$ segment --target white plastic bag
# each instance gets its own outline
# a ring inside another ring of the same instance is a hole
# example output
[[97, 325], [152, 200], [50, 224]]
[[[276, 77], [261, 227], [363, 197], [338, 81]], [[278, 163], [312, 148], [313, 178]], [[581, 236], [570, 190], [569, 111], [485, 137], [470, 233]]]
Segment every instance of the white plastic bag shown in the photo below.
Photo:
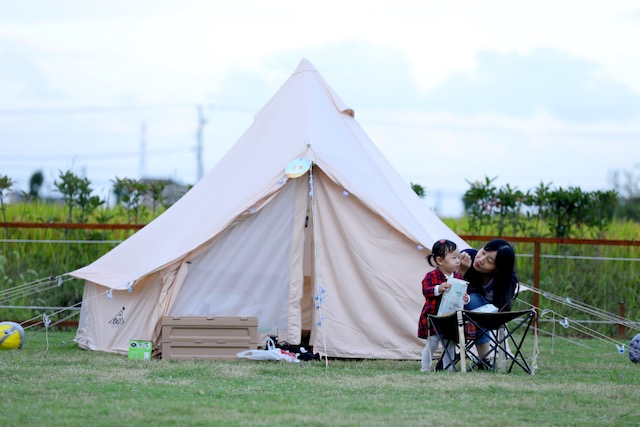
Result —
[[253, 360], [271, 361], [274, 360], [283, 360], [288, 362], [299, 363], [300, 361], [295, 354], [275, 347], [275, 345], [272, 339], [268, 337], [267, 344], [267, 350], [247, 350], [237, 353], [238, 358]]

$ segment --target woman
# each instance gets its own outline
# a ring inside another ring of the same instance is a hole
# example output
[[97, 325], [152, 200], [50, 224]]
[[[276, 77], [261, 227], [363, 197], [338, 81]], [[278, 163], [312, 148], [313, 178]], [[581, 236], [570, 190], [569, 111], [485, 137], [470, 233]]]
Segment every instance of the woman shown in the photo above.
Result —
[[[510, 311], [512, 306], [512, 300], [516, 297], [519, 280], [514, 270], [515, 264], [515, 252], [512, 246], [506, 241], [502, 239], [493, 239], [479, 250], [471, 249], [463, 250], [460, 257], [460, 266], [458, 271], [469, 283], [467, 291], [469, 295], [469, 301], [465, 306], [465, 310], [471, 310], [487, 304], [492, 304], [500, 311]], [[485, 334], [476, 339], [476, 344], [479, 354], [486, 355], [489, 350], [489, 337]]]

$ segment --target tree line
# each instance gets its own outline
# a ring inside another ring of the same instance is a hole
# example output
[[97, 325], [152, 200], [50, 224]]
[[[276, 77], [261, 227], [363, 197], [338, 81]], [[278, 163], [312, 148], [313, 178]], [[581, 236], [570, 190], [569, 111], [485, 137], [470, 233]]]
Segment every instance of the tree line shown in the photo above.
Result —
[[[468, 182], [470, 188], [463, 194], [465, 232], [476, 235], [491, 234], [518, 236], [579, 237], [601, 238], [614, 219], [640, 221], [640, 196], [639, 177], [632, 172], [616, 173], [613, 180], [622, 193], [616, 190], [586, 192], [577, 187], [553, 187], [551, 183], [541, 182], [536, 188], [523, 191], [508, 184], [499, 187], [495, 184], [496, 178], [485, 177], [484, 181]], [[69, 170], [61, 171], [54, 183], [55, 191], [60, 194], [60, 200], [65, 206], [65, 218], [57, 219], [67, 222], [85, 223], [89, 222], [106, 223], [122, 213], [130, 224], [152, 219], [177, 200], [189, 187], [182, 188], [178, 195], [169, 196], [167, 192], [169, 182], [160, 180], [142, 180], [116, 177], [112, 182], [118, 212], [102, 208], [108, 201], [93, 194], [93, 188], [89, 179]], [[31, 176], [29, 192], [22, 192], [21, 197], [27, 202], [39, 202], [39, 190], [43, 182], [42, 173], [38, 171]], [[6, 175], [0, 175], [0, 209], [3, 221], [7, 221], [4, 200], [14, 186], [14, 181]], [[425, 197], [426, 189], [422, 185], [411, 183], [411, 187], [418, 196]], [[621, 177], [627, 180], [621, 184]]]

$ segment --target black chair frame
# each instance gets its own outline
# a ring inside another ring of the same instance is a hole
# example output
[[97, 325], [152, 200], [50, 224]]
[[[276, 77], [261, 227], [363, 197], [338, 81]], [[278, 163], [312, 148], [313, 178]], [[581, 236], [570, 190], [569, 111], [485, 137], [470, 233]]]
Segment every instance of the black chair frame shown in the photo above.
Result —
[[[511, 372], [515, 364], [529, 374], [534, 374], [522, 351], [522, 347], [532, 323], [536, 316], [535, 310], [493, 313], [483, 313], [463, 310], [447, 316], [428, 315], [428, 322], [435, 330], [439, 340], [445, 352], [447, 352], [447, 345], [453, 341], [457, 344], [459, 351], [454, 354], [447, 354], [452, 362], [446, 366], [441, 367], [446, 370], [450, 366], [457, 372], [459, 363], [462, 370], [467, 371], [477, 369], [493, 370], [500, 361], [498, 357], [503, 354], [506, 360], [510, 362], [507, 372]], [[486, 330], [489, 338], [489, 351], [484, 354], [476, 354], [472, 352], [478, 338], [483, 335], [482, 329]], [[466, 336], [465, 331], [471, 324], [477, 331], [477, 336]], [[513, 334], [518, 331], [522, 331], [521, 337], [517, 340]], [[488, 356], [493, 352], [493, 357], [489, 361]], [[514, 348], [509, 351], [509, 343]], [[467, 359], [471, 362], [467, 368]]]

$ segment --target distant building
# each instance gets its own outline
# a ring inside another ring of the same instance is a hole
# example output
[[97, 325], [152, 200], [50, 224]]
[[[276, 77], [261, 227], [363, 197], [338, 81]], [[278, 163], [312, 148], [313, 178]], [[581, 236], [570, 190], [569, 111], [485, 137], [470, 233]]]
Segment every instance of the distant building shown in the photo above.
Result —
[[[21, 203], [35, 200], [32, 198], [28, 199], [28, 193], [21, 191], [15, 191], [15, 190], [8, 193], [8, 198], [7, 203], [10, 204]], [[63, 205], [64, 201], [61, 196], [41, 195], [37, 199], [39, 203], [51, 204], [59, 204]]]
[[[176, 182], [171, 179], [155, 178], [142, 178], [140, 181], [150, 185], [156, 183], [163, 183], [165, 186], [162, 192], [163, 202], [166, 206], [171, 206], [185, 194], [192, 187], [187, 185], [181, 184]], [[150, 207], [152, 206], [153, 200], [150, 195], [145, 195], [143, 202], [145, 206]]]

